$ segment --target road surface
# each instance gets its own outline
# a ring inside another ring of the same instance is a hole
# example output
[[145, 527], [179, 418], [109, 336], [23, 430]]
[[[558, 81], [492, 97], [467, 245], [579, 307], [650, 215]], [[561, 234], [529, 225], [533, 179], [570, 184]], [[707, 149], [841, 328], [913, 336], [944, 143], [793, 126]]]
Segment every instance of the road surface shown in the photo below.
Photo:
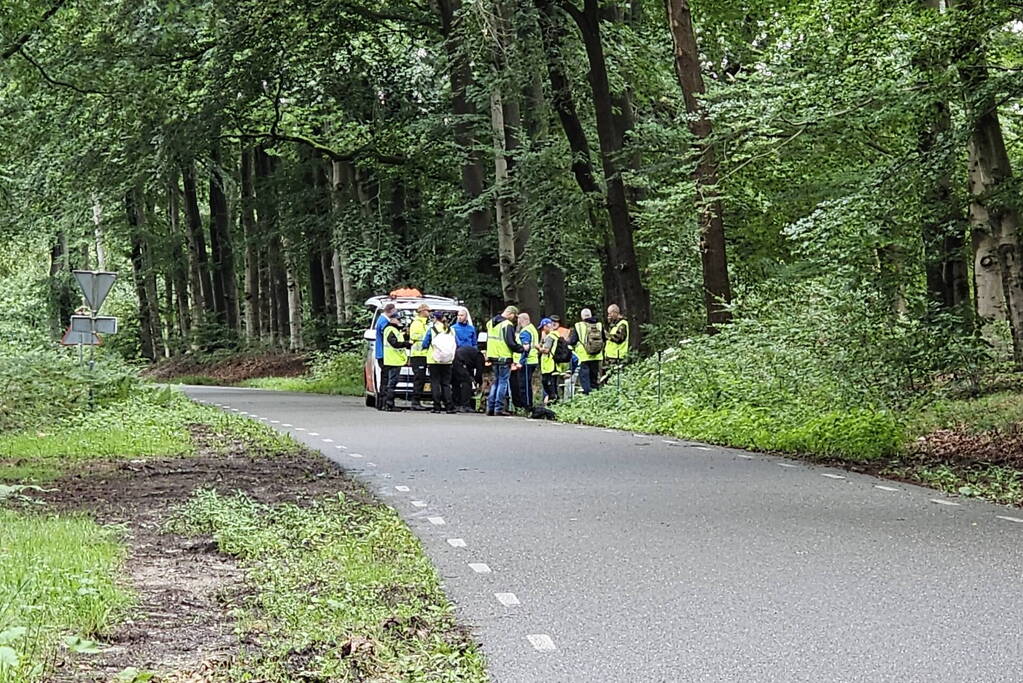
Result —
[[364, 407], [361, 399], [214, 387], [186, 387], [193, 398], [259, 419], [324, 453], [392, 504], [420, 536], [464, 622], [474, 629], [484, 646], [494, 682], [856, 681], [1023, 681], [1023, 512], [974, 501], [948, 498], [934, 491], [794, 461], [645, 435], [513, 418], [403, 412], [384, 413]]

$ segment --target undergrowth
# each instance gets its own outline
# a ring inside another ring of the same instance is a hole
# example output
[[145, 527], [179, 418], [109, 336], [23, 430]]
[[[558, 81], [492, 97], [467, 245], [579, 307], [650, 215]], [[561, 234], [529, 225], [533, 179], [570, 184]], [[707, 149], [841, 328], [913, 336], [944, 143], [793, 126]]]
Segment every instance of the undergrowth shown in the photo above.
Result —
[[124, 548], [117, 542], [115, 530], [101, 527], [84, 516], [51, 516], [0, 507], [0, 683], [44, 680], [60, 648], [83, 653], [98, 651], [96, 642], [130, 607], [132, 598], [115, 579], [114, 573], [124, 557]]
[[340, 395], [359, 396], [364, 393], [364, 357], [357, 353], [322, 353], [315, 356], [306, 375], [299, 377], [273, 377], [257, 378], [241, 381], [238, 386], [275, 390]]
[[246, 652], [232, 664], [231, 676], [238, 680], [290, 681], [295, 680], [397, 680], [409, 682], [485, 681], [487, 677], [481, 649], [456, 625], [452, 606], [442, 592], [437, 575], [411, 531], [391, 508], [366, 504], [343, 495], [302, 508], [293, 504], [263, 505], [242, 494], [224, 496], [212, 490], [201, 490], [179, 509], [168, 527], [173, 531], [190, 535], [211, 534], [221, 551], [239, 557], [255, 592], [237, 615], [241, 628], [261, 643], [259, 651]]

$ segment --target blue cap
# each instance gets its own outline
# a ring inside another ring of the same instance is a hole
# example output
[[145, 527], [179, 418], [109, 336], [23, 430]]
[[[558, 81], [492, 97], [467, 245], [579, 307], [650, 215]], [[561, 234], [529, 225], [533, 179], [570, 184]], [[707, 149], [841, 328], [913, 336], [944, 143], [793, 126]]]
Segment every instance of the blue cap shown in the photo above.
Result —
[[543, 318], [540, 322], [541, 327], [552, 324], [554, 322], [549, 318]]

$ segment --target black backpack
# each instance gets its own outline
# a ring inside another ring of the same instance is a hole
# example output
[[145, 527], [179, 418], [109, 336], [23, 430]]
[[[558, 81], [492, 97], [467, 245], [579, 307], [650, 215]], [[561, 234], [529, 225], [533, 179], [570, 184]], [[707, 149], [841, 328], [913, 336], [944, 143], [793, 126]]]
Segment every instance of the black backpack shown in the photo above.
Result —
[[567, 363], [571, 361], [572, 353], [565, 339], [559, 336], [555, 343], [553, 351], [553, 360], [557, 363]]

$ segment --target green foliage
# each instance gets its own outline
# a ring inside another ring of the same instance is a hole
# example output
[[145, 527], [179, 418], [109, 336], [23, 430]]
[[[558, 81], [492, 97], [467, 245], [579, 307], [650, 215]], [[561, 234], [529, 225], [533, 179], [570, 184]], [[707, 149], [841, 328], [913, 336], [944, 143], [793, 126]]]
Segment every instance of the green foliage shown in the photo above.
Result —
[[276, 377], [256, 378], [243, 381], [240, 386], [273, 390], [359, 396], [364, 393], [364, 356], [358, 353], [348, 352], [321, 352], [314, 356], [307, 375], [300, 377]]
[[0, 681], [7, 683], [47, 680], [54, 653], [62, 645], [74, 651], [96, 651], [95, 641], [130, 607], [132, 599], [115, 579], [115, 571], [125, 554], [114, 530], [101, 527], [85, 517], [48, 516], [14, 511], [0, 506]]
[[[244, 495], [223, 496], [212, 490], [201, 490], [175, 514], [169, 529], [184, 534], [211, 534], [222, 551], [240, 557], [256, 592], [238, 614], [243, 631], [259, 633], [263, 652], [245, 654], [232, 664], [232, 675], [243, 680], [289, 681], [294, 674], [284, 666], [289, 652], [309, 652], [308, 675], [331, 680], [486, 681], [482, 652], [455, 625], [452, 606], [443, 595], [438, 577], [414, 535], [391, 508], [363, 503], [339, 493], [337, 498], [302, 507], [291, 504], [263, 505]], [[345, 646], [351, 651], [344, 659], [340, 653]]]
[[1018, 506], [1023, 502], [1023, 471], [1015, 468], [992, 465], [956, 466], [943, 463], [935, 463], [929, 464], [916, 463], [900, 465], [886, 470], [888, 475], [938, 489], [952, 495], [982, 498], [999, 504]]

